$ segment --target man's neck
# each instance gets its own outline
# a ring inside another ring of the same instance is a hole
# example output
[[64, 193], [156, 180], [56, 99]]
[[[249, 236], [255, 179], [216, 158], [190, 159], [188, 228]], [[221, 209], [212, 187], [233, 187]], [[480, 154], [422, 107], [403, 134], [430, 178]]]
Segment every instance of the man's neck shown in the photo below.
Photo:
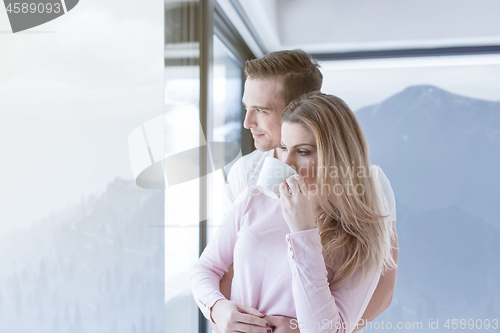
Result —
[[274, 149], [273, 157], [278, 159], [281, 160], [281, 158], [283, 151], [281, 149], [277, 148]]

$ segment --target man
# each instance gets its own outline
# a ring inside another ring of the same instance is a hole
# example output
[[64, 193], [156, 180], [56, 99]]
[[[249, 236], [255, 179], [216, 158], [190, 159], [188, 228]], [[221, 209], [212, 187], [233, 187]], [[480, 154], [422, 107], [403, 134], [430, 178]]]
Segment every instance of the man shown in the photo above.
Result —
[[[248, 61], [245, 66], [246, 79], [242, 101], [247, 111], [244, 122], [244, 127], [251, 130], [257, 150], [245, 156], [235, 163], [228, 176], [228, 184], [225, 189], [225, 205], [228, 209], [241, 192], [248, 187], [255, 186], [265, 158], [271, 156], [280, 159], [282, 153], [281, 149], [276, 149], [280, 146], [281, 132], [280, 119], [286, 106], [294, 99], [308, 92], [320, 90], [323, 78], [317, 63], [310, 58], [305, 52], [298, 50], [282, 51], [271, 53], [259, 59]], [[364, 327], [367, 321], [372, 321], [389, 307], [391, 303], [396, 281], [397, 268], [381, 277], [372, 297], [362, 317], [364, 323], [358, 327]], [[228, 300], [230, 297], [232, 276], [233, 272], [231, 265], [221, 281], [221, 291]], [[397, 239], [394, 246], [393, 254], [396, 264], [398, 258]], [[248, 314], [257, 315], [258, 311], [238, 309]], [[214, 310], [218, 302], [213, 305]], [[218, 305], [218, 312], [222, 306]]]

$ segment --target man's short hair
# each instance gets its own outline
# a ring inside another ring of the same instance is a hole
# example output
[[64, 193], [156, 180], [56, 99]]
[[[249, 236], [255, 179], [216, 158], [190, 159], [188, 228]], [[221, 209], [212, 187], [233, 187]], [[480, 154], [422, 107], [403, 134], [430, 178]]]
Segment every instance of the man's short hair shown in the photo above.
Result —
[[322, 85], [323, 77], [316, 60], [312, 59], [308, 54], [301, 50], [286, 50], [270, 53], [258, 59], [250, 60], [245, 63], [245, 73], [248, 79], [275, 79], [280, 80], [283, 84], [281, 94], [286, 106], [293, 100], [307, 93], [320, 90]]

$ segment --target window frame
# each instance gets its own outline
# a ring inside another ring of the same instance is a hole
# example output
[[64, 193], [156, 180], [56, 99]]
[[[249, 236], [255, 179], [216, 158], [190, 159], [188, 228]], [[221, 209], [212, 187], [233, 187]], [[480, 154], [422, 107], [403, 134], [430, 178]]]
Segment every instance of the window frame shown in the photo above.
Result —
[[[198, 34], [200, 37], [200, 54], [199, 58], [200, 70], [200, 121], [202, 129], [209, 141], [210, 139], [212, 130], [210, 126], [211, 119], [213, 115], [213, 40], [215, 35], [220, 40], [234, 61], [244, 67], [245, 61], [255, 58], [254, 55], [237, 31], [218, 3], [214, 0], [201, 0], [199, 3], [199, 17]], [[206, 177], [202, 177], [200, 184], [200, 214], [206, 215], [208, 200], [207, 194], [209, 189]], [[202, 253], [207, 244], [208, 220], [201, 220], [199, 228], [199, 255]], [[254, 149], [252, 137], [249, 131], [242, 130], [242, 153], [245, 154]], [[207, 333], [211, 332], [211, 327], [199, 310], [199, 320], [198, 325], [200, 333]], [[208, 158], [203, 150], [200, 157], [201, 164], [199, 169], [208, 171], [210, 165]], [[243, 107], [241, 107], [241, 121], [243, 122], [245, 113]]]

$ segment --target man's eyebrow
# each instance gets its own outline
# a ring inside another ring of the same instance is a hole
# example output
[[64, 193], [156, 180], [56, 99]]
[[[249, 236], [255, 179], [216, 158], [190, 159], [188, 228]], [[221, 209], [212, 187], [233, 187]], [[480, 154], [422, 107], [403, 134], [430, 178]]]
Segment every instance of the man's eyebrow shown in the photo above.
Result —
[[[255, 109], [270, 110], [272, 110], [272, 108], [263, 106], [250, 106], [250, 108]], [[244, 107], [247, 107], [245, 103], [243, 101], [242, 103]]]

